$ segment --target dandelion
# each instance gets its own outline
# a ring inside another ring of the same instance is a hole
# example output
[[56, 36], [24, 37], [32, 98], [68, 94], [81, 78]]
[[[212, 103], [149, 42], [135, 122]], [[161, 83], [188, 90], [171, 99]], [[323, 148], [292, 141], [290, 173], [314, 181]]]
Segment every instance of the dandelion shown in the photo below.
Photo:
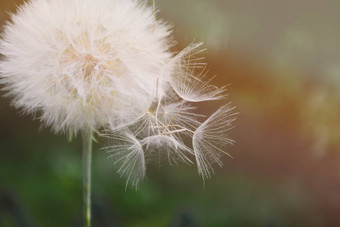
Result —
[[[26, 114], [32, 114], [55, 133], [63, 133], [71, 135], [81, 132], [83, 136], [83, 149], [84, 211], [85, 225], [90, 226], [91, 157], [93, 133], [110, 138], [111, 143], [106, 148], [116, 164], [120, 166], [118, 172], [136, 187], [145, 178], [147, 163], [156, 159], [166, 158], [170, 164], [182, 162], [190, 164], [196, 162], [199, 174], [204, 178], [210, 177], [213, 162], [221, 165], [220, 157], [224, 150], [224, 145], [233, 143], [226, 135], [235, 119], [230, 105], [225, 105], [205, 121], [201, 121], [205, 116], [195, 113], [194, 103], [225, 98], [225, 87], [219, 88], [209, 84], [206, 68], [198, 54], [202, 52], [201, 44], [192, 44], [176, 55], [169, 50], [174, 44], [169, 26], [160, 20], [156, 20], [154, 9], [141, 1], [133, 0], [31, 0], [20, 6], [4, 27], [4, 31], [0, 40], [0, 54], [4, 57], [0, 63], [0, 82], [9, 97], [13, 98], [12, 105]], [[192, 139], [192, 144], [187, 144], [188, 139]]]
[[[12, 22], [7, 23], [0, 46], [1, 53], [5, 58], [0, 65], [2, 80], [9, 95], [14, 96], [13, 105], [27, 113], [38, 114], [42, 122], [57, 132], [81, 131], [87, 128], [98, 129], [103, 126], [112, 118], [116, 126], [132, 120], [148, 107], [156, 82], [164, 63], [170, 61], [171, 55], [168, 50], [171, 45], [169, 28], [162, 23], [154, 21], [152, 10], [134, 1], [103, 0], [97, 1], [85, 0], [32, 0], [19, 8], [17, 14], [12, 16]], [[152, 26], [155, 22], [157, 26], [152, 30]]]

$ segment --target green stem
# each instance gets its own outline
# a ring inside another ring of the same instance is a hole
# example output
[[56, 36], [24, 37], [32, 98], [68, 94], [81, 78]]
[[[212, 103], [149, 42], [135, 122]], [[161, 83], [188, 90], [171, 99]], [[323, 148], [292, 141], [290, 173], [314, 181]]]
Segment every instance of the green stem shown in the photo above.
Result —
[[91, 225], [91, 173], [92, 151], [92, 129], [88, 129], [84, 132], [83, 133], [82, 137], [83, 143], [83, 151], [82, 158], [83, 164], [82, 162], [83, 168], [83, 209], [84, 227], [90, 227]]

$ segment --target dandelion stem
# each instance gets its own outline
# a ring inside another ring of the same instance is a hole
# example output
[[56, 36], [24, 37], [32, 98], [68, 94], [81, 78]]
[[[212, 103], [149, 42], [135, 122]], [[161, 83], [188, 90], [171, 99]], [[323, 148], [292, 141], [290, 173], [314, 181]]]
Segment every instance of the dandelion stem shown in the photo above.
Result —
[[88, 128], [87, 130], [83, 132], [82, 141], [83, 139], [83, 154], [82, 158], [83, 164], [83, 213], [84, 227], [90, 227], [91, 225], [91, 173], [92, 151], [92, 130]]

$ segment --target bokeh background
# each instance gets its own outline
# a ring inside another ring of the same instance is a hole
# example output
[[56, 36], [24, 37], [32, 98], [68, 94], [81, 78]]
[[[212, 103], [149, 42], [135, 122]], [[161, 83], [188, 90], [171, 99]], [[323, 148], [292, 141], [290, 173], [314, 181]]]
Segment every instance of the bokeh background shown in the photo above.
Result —
[[[105, 142], [95, 145], [93, 165], [93, 197], [94, 227], [118, 226], [145, 227], [172, 226], [177, 227], [196, 226], [340, 226], [340, 55], [340, 1], [336, 0], [255, 0], [155, 0], [159, 11], [157, 17], [162, 18], [174, 25], [174, 36], [178, 40], [177, 51], [194, 41], [203, 41], [207, 50], [204, 54], [211, 75], [217, 75], [213, 83], [219, 86], [229, 84], [229, 100], [237, 107], [238, 117], [230, 136], [237, 142], [227, 150], [234, 158], [224, 157], [224, 168], [216, 168], [216, 174], [203, 185], [195, 167], [162, 165], [160, 168], [149, 166], [147, 178], [137, 191], [125, 187], [125, 181], [115, 173], [115, 168], [105, 152], [99, 149]], [[2, 97], [0, 101], [0, 226], [81, 226], [82, 191], [81, 186], [81, 145], [80, 136], [69, 144], [64, 136], [57, 136], [40, 127], [38, 121], [32, 121], [32, 116], [22, 116], [10, 106], [10, 99]], [[13, 12], [20, 1], [0, 0], [0, 26], [9, 18], [7, 12]], [[198, 107], [204, 113], [213, 113], [222, 102], [212, 102]]]

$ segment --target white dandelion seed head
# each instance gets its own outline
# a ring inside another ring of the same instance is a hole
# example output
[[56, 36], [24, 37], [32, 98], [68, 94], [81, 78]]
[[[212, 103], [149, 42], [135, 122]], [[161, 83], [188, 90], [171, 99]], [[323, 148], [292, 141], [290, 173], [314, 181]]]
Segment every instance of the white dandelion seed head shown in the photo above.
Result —
[[[5, 84], [5, 88], [14, 99], [13, 103], [15, 107], [20, 108], [25, 112], [38, 114], [43, 122], [57, 132], [69, 129], [76, 131], [89, 127], [96, 129], [108, 123], [108, 117], [116, 125], [129, 121], [134, 117], [145, 110], [157, 93], [162, 94], [162, 86], [156, 87], [156, 83], [163, 82], [159, 78], [164, 65], [170, 60], [171, 54], [168, 49], [171, 45], [170, 32], [168, 27], [162, 23], [154, 20], [152, 9], [134, 0], [31, 0], [19, 8], [17, 12], [6, 25], [0, 45], [0, 53], [4, 56], [4, 60], [0, 63], [1, 83]], [[168, 76], [163, 72], [163, 77]]]
[[3, 57], [0, 63], [0, 81], [9, 96], [13, 97], [13, 105], [23, 111], [39, 117], [42, 122], [56, 132], [78, 131], [90, 128], [97, 132], [102, 129], [106, 134], [100, 134], [111, 138], [111, 144], [106, 147], [115, 164], [119, 165], [118, 173], [127, 178], [127, 182], [136, 187], [145, 176], [148, 161], [166, 159], [170, 164], [182, 162], [189, 164], [196, 162], [199, 174], [204, 178], [210, 177], [214, 164], [222, 165], [220, 157], [224, 152], [224, 145], [233, 143], [227, 134], [231, 127], [235, 117], [229, 104], [222, 107], [204, 121], [205, 116], [196, 113], [193, 104], [204, 101], [211, 101], [225, 98], [226, 87], [211, 86], [206, 67], [199, 55], [203, 50], [201, 43], [192, 44], [177, 54], [173, 54], [170, 49], [174, 43], [170, 36], [171, 32], [168, 26], [155, 18], [153, 9], [136, 0], [31, 0], [19, 7], [17, 12], [5, 26], [0, 43], [0, 53]]

